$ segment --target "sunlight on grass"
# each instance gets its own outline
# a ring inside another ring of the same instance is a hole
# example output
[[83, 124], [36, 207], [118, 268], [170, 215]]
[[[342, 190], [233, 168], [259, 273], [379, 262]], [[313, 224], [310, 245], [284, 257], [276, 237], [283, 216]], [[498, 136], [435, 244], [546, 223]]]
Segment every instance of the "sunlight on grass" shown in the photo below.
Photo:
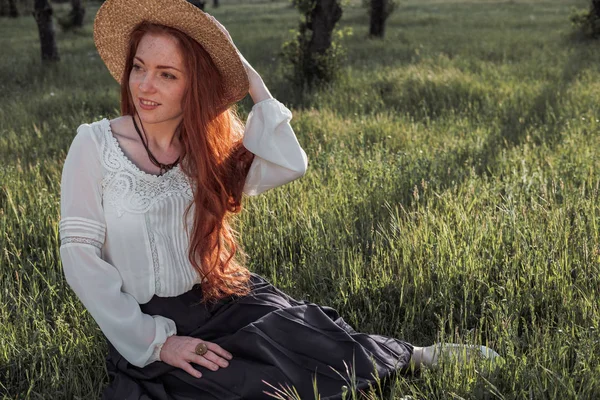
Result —
[[[346, 398], [390, 399], [523, 398], [600, 399], [600, 208], [599, 150], [600, 56], [595, 42], [579, 42], [570, 37], [570, 8], [586, 6], [583, 0], [512, 1], [406, 0], [390, 18], [384, 42], [366, 40], [367, 20], [358, 0], [349, 3], [339, 26], [352, 26], [356, 33], [346, 41], [350, 61], [344, 77], [331, 88], [308, 94], [292, 90], [283, 79], [276, 54], [298, 21], [298, 16], [285, 0], [238, 4], [225, 3], [213, 14], [226, 25], [245, 57], [256, 67], [275, 97], [293, 109], [292, 125], [309, 157], [309, 170], [304, 178], [255, 198], [247, 198], [238, 225], [250, 268], [292, 296], [334, 307], [356, 330], [397, 337], [419, 346], [441, 341], [484, 344], [497, 350], [507, 362], [493, 371], [472, 363], [462, 366], [452, 362], [414, 375], [398, 375], [357, 394], [349, 377]], [[65, 154], [79, 124], [118, 115], [118, 87], [96, 54], [92, 39], [92, 21], [98, 4], [89, 4], [83, 31], [57, 34], [63, 63], [47, 69], [41, 66], [34, 18], [2, 19], [0, 26], [0, 77], [0, 135], [0, 313], [0, 395], [4, 398], [96, 399], [108, 379], [104, 365], [106, 345], [98, 327], [66, 284], [60, 263], [58, 229], [60, 176]], [[270, 381], [264, 390], [287, 399], [294, 391]], [[239, 106], [245, 117], [252, 104], [247, 97]]]

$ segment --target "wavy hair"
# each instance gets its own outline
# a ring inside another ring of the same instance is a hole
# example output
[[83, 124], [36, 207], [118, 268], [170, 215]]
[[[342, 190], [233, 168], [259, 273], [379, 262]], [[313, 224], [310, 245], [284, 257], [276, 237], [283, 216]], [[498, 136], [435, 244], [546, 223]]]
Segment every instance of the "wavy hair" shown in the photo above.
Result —
[[194, 199], [186, 209], [184, 216], [185, 229], [189, 232], [187, 221], [190, 210], [194, 207], [194, 216], [188, 253], [189, 260], [202, 279], [203, 302], [215, 301], [225, 297], [249, 294], [250, 271], [237, 259], [245, 256], [237, 242], [237, 235], [231, 225], [232, 215], [241, 212], [242, 189], [254, 155], [242, 146], [244, 126], [237, 113], [237, 106], [224, 106], [222, 78], [208, 53], [200, 44], [181, 31], [170, 27], [143, 22], [134, 29], [130, 37], [125, 69], [121, 84], [121, 114], [134, 116], [135, 108], [129, 88], [129, 77], [139, 42], [146, 33], [166, 34], [175, 38], [182, 53], [188, 77], [188, 85], [182, 101], [183, 117], [179, 130], [182, 149], [180, 156], [182, 171], [191, 179]]

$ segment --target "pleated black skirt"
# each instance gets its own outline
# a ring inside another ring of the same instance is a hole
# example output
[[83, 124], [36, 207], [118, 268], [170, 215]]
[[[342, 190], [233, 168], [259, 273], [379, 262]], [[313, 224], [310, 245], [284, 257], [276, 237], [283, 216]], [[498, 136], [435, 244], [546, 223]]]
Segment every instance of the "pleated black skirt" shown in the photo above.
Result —
[[400, 340], [379, 335], [359, 333], [344, 321], [334, 309], [305, 301], [295, 300], [276, 288], [258, 274], [251, 274], [252, 291], [248, 296], [225, 299], [211, 305], [201, 304], [202, 292], [199, 285], [177, 297], [153, 297], [148, 303], [141, 305], [142, 311], [151, 315], [162, 315], [175, 321], [178, 335], [195, 337], [216, 343], [234, 355], [228, 367], [213, 371], [196, 364], [191, 364], [202, 373], [202, 378], [195, 378], [183, 370], [158, 361], [141, 368], [131, 365], [108, 341], [109, 351], [106, 361], [110, 382], [103, 392], [103, 400], [114, 399], [140, 400], [245, 399], [270, 399], [266, 392], [275, 392], [265, 382], [277, 387], [294, 386], [302, 399], [314, 399], [313, 383], [314, 379], [322, 399], [341, 399], [342, 385], [347, 385], [347, 366], [353, 370], [358, 388], [365, 389], [373, 382], [376, 373], [383, 379], [407, 368], [413, 349], [412, 345]]

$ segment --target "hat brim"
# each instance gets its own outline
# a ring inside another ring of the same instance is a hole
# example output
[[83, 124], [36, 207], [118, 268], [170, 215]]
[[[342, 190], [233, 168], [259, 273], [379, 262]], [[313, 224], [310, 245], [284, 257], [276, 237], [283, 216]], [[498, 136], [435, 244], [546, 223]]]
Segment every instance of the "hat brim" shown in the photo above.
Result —
[[94, 27], [94, 41], [99, 54], [115, 80], [120, 83], [124, 72], [129, 38], [134, 28], [143, 21], [172, 27], [185, 33], [199, 43], [209, 54], [224, 80], [224, 94], [228, 106], [240, 100], [248, 93], [249, 87], [248, 76], [235, 47], [217, 25], [202, 10], [185, 0], [106, 0], [99, 9], [95, 18]]

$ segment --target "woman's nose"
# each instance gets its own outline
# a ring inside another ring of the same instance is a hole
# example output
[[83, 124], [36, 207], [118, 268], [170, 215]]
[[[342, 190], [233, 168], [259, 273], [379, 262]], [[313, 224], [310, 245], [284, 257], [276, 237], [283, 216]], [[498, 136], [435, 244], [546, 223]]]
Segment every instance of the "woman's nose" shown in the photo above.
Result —
[[146, 73], [140, 80], [139, 86], [138, 86], [141, 91], [146, 92], [154, 90], [154, 83], [153, 79], [152, 74]]

